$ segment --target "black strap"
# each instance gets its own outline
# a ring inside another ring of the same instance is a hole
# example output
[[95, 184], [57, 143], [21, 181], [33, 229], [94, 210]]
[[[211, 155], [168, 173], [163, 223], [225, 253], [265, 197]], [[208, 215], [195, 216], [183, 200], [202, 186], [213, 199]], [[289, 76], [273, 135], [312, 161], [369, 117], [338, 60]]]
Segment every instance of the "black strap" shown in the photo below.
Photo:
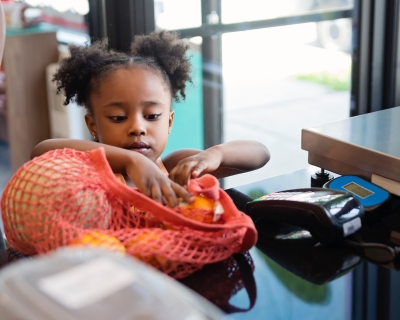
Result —
[[234, 254], [233, 257], [237, 262], [240, 274], [243, 281], [244, 287], [248, 295], [250, 303], [248, 308], [240, 308], [232, 305], [228, 303], [227, 305], [223, 306], [219, 306], [223, 311], [227, 313], [244, 312], [252, 309], [256, 301], [257, 295], [256, 283], [253, 275], [253, 271], [248, 261], [243, 254]]

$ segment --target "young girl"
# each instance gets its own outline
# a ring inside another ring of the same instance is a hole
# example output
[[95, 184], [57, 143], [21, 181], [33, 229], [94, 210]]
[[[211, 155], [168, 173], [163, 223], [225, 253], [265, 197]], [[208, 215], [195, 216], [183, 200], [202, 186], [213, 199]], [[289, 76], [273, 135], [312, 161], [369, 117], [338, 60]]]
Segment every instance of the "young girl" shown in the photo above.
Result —
[[185, 88], [187, 81], [191, 82], [191, 66], [186, 53], [188, 46], [174, 33], [163, 31], [144, 36], [137, 36], [131, 47], [132, 54], [127, 54], [108, 50], [106, 40], [100, 41], [89, 47], [70, 46], [70, 57], [63, 60], [53, 79], [57, 84], [59, 90], [65, 93], [65, 106], [72, 100], [88, 109], [84, 120], [95, 141], [89, 141], [65, 139], [50, 139], [39, 143], [32, 152], [32, 158], [54, 149], [71, 148], [82, 151], [87, 151], [101, 147], [105, 149], [107, 159], [114, 173], [122, 173], [126, 178], [128, 185], [136, 186], [140, 192], [163, 204], [174, 207], [178, 204], [178, 197], [189, 203], [195, 200], [184, 187], [188, 185], [190, 179], [208, 173], [220, 178], [256, 169], [265, 165], [269, 159], [269, 150], [262, 144], [255, 141], [234, 141], [214, 146], [203, 151], [191, 149], [178, 150], [168, 155], [161, 160], [160, 156], [165, 149], [174, 118], [174, 112], [171, 108], [172, 99], [179, 101], [179, 95], [185, 100]]

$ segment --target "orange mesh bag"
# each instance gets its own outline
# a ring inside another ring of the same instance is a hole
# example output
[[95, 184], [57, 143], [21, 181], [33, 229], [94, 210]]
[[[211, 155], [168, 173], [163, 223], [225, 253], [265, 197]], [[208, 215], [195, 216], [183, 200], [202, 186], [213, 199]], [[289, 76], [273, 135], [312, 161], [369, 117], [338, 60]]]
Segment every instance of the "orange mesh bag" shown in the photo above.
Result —
[[[257, 232], [251, 219], [237, 209], [228, 195], [220, 188], [217, 180], [211, 174], [192, 180], [188, 190], [197, 196], [212, 200], [218, 208], [210, 221], [210, 210], [189, 205], [182, 205], [175, 208], [166, 207], [141, 194], [137, 189], [131, 188], [118, 181], [108, 164], [103, 147], [92, 151], [84, 152], [68, 149], [50, 151], [28, 162], [15, 173], [4, 190], [1, 202], [2, 217], [7, 240], [13, 248], [27, 255], [41, 254], [62, 246], [69, 245], [89, 235], [98, 241], [100, 235], [120, 241], [125, 248], [126, 253], [144, 261], [175, 278], [182, 278], [201, 268], [204, 264], [222, 261], [234, 253], [248, 251], [257, 241]], [[222, 207], [223, 213], [219, 219], [215, 219], [221, 211]]]

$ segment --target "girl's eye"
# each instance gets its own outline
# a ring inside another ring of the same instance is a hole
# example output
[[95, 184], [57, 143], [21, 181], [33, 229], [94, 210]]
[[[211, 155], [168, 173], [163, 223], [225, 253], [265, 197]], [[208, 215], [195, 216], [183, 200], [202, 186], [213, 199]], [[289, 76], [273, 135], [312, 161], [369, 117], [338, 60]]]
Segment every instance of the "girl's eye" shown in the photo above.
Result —
[[115, 122], [121, 122], [125, 120], [126, 120], [127, 117], [125, 116], [110, 116], [109, 118]]
[[156, 120], [162, 115], [160, 114], [149, 114], [151, 115], [146, 115], [145, 118], [146, 119], [151, 121]]

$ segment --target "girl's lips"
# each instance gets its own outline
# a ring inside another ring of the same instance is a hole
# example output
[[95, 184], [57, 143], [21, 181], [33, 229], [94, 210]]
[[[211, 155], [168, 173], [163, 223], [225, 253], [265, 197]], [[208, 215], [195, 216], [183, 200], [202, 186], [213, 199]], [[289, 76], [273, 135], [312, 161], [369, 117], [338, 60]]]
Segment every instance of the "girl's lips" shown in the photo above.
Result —
[[149, 148], [149, 145], [143, 142], [133, 142], [132, 144], [128, 146], [128, 149], [139, 148]]
[[150, 148], [146, 143], [142, 142], [135, 142], [131, 144], [127, 149], [144, 154], [148, 152]]
[[144, 154], [148, 152], [149, 150], [149, 148], [129, 148], [129, 150], [137, 152]]

